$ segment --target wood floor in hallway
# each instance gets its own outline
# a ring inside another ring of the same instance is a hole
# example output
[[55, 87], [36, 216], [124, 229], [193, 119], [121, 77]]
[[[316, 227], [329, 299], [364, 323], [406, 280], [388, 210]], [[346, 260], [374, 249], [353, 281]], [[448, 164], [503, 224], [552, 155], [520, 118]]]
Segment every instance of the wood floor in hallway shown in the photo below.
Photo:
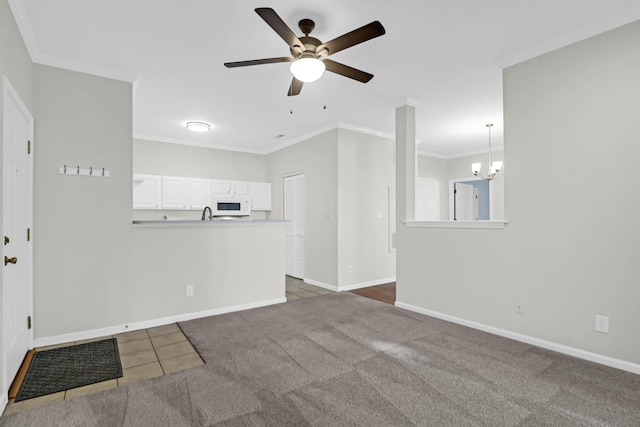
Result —
[[358, 289], [351, 291], [350, 292], [358, 295], [376, 300], [387, 303], [392, 305], [395, 303], [396, 295], [396, 283], [394, 282]]
[[[333, 292], [316, 286], [308, 284], [297, 278], [286, 276], [286, 296], [288, 301], [322, 295]], [[361, 288], [350, 292], [358, 295], [383, 302], [394, 306], [396, 294], [396, 282], [391, 282], [385, 284]]]

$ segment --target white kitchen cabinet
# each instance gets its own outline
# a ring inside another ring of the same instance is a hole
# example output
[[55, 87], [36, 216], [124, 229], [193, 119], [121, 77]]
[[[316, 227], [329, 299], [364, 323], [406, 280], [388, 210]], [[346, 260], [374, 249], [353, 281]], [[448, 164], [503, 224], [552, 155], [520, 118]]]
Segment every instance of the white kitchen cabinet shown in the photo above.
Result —
[[231, 181], [223, 180], [211, 180], [211, 191], [213, 195], [217, 195], [226, 196], [230, 195], [231, 191]]
[[133, 209], [160, 209], [161, 205], [161, 176], [150, 175], [134, 174], [133, 177]]
[[250, 198], [252, 210], [261, 211], [271, 210], [271, 183], [221, 180], [136, 174], [133, 174], [133, 209], [200, 210], [212, 205], [212, 196], [245, 197]]
[[251, 204], [251, 209], [258, 211], [271, 211], [271, 183], [257, 182], [250, 182], [249, 185]]
[[161, 205], [163, 209], [187, 209], [188, 197], [188, 182], [187, 178], [177, 177], [170, 177], [164, 176], [162, 179], [162, 203]]
[[218, 180], [211, 180], [211, 192], [213, 195], [224, 196], [228, 196], [245, 197], [249, 196], [250, 192], [250, 187], [249, 182], [240, 181]]
[[200, 210], [203, 209], [207, 206], [211, 207], [212, 202], [211, 191], [211, 180], [205, 179], [198, 179], [188, 178], [187, 183], [188, 192], [187, 199], [187, 203], [188, 209]]
[[250, 183], [248, 182], [236, 181], [231, 181], [231, 183], [232, 195], [242, 197], [246, 197], [250, 196]]
[[196, 210], [200, 210], [207, 206], [211, 206], [211, 180], [204, 179], [177, 177], [162, 177], [162, 209]]

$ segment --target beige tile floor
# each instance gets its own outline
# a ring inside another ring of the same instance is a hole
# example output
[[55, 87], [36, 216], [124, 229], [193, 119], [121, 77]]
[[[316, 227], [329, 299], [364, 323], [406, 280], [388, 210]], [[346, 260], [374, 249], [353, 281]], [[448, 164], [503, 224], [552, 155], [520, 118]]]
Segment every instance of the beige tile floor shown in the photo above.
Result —
[[[176, 323], [165, 326], [113, 335], [117, 340], [123, 372], [122, 378], [110, 380], [15, 403], [11, 399], [5, 410], [3, 415], [50, 404], [77, 397], [141, 381], [201, 365], [204, 363]], [[37, 348], [36, 351], [40, 351], [112, 337], [108, 336], [99, 338], [52, 346]]]
[[334, 292], [323, 288], [308, 284], [299, 279], [294, 278], [290, 276], [286, 276], [286, 295], [287, 301], [297, 300], [298, 299], [311, 297], [332, 293]]

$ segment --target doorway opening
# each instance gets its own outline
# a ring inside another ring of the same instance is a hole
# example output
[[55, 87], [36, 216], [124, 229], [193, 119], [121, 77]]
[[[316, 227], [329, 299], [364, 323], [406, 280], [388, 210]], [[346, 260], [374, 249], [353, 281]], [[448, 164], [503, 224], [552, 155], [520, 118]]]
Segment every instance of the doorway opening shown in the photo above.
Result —
[[463, 178], [461, 179], [450, 180], [449, 203], [449, 220], [460, 220], [464, 221], [485, 220], [490, 220], [492, 216], [491, 209], [491, 188], [490, 181], [480, 178]]

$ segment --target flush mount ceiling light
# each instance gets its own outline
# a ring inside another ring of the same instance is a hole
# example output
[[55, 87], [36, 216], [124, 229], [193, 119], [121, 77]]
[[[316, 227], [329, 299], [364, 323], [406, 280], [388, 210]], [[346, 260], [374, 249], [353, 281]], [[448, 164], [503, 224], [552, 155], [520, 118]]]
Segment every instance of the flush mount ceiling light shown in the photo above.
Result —
[[323, 74], [326, 68], [326, 67], [323, 61], [312, 56], [304, 56], [307, 54], [303, 54], [303, 56], [292, 63], [290, 67], [290, 71], [297, 80], [307, 83], [318, 80]]
[[211, 127], [212, 126], [208, 124], [203, 122], [187, 122], [186, 125], [187, 129], [188, 129], [195, 132], [206, 132], [210, 131]]
[[481, 163], [472, 163], [472, 171], [474, 176], [478, 176], [485, 179], [490, 181], [494, 179], [497, 175], [499, 171], [503, 168], [503, 161], [492, 161], [491, 142], [491, 127], [494, 125], [490, 123], [485, 125], [489, 130], [489, 169], [487, 174], [485, 175], [480, 174], [481, 168]]

